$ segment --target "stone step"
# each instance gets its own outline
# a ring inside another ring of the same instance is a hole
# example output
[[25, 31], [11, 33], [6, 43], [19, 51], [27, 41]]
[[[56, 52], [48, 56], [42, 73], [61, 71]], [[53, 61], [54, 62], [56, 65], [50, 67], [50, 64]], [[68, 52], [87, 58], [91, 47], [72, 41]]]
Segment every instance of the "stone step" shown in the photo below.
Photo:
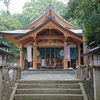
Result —
[[84, 100], [83, 95], [79, 94], [16, 94], [14, 98], [14, 100]]
[[75, 89], [79, 89], [80, 88], [79, 84], [19, 84], [18, 87], [18, 89], [25, 88], [62, 88], [71, 89], [71, 88]]
[[53, 88], [34, 88], [32, 89], [17, 89], [16, 94], [82, 94], [80, 89], [67, 89]]
[[37, 80], [31, 81], [33, 80], [17, 80], [16, 82], [20, 84], [41, 84], [39, 83], [44, 84], [71, 84], [69, 83], [73, 84], [76, 84], [82, 81], [80, 80]]

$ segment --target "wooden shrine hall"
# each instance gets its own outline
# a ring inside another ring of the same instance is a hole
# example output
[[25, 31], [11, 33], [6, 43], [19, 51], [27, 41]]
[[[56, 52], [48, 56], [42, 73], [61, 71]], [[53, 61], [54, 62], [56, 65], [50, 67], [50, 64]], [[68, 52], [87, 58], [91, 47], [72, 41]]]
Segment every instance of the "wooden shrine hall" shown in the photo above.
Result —
[[2, 36], [16, 45], [20, 48], [20, 65], [22, 69], [28, 68], [31, 67], [34, 69], [41, 68], [63, 68], [65, 69], [71, 66], [78, 65], [80, 65], [81, 61], [80, 54], [81, 54], [80, 49], [81, 51], [80, 44], [82, 41], [82, 30], [78, 28], [66, 21], [54, 11], [53, 7], [51, 5], [49, 6], [48, 6], [45, 12], [38, 18], [34, 21], [29, 24], [23, 28], [19, 30], [7, 31], [1, 31], [0, 33]]

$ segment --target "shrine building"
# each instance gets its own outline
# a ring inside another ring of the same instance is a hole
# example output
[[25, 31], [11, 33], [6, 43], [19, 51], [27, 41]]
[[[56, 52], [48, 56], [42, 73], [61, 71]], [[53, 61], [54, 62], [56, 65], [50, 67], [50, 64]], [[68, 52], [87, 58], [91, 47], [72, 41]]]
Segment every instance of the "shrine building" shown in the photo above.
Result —
[[62, 18], [61, 16], [56, 13], [51, 5], [49, 6], [48, 6], [45, 12], [38, 18], [34, 21], [29, 24], [23, 28], [18, 30], [8, 31], [1, 31], [0, 33], [2, 36], [16, 45], [20, 48], [20, 65], [22, 69], [26, 69], [30, 68], [30, 67], [34, 69], [41, 68], [58, 68], [65, 69], [67, 68], [76, 66], [81, 64], [81, 51], [80, 44], [82, 41], [82, 30], [78, 28]]

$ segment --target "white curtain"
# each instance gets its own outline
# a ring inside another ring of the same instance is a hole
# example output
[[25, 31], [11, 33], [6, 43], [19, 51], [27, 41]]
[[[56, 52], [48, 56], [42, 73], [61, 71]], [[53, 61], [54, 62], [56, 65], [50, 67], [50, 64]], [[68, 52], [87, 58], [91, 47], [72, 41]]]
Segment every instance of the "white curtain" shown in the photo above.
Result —
[[27, 47], [27, 58], [28, 62], [32, 62], [32, 46], [31, 45]]
[[70, 61], [70, 46], [65, 46], [65, 50], [66, 58], [67, 61]]

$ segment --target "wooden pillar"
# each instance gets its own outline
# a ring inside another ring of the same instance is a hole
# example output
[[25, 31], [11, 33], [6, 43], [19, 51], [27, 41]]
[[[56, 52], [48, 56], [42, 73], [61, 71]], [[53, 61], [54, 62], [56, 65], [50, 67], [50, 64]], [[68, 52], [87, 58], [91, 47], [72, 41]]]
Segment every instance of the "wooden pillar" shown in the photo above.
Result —
[[23, 62], [23, 58], [22, 49], [22, 45], [20, 45], [20, 63], [21, 69], [24, 69]]
[[1, 100], [2, 94], [2, 66], [0, 66], [0, 100]]
[[93, 73], [94, 85], [94, 97], [95, 99], [93, 100], [100, 100], [100, 66], [93, 66]]
[[33, 68], [36, 69], [37, 67], [37, 46], [33, 46]]
[[67, 55], [66, 54], [65, 48], [66, 44], [64, 47], [64, 69], [68, 68], [68, 62], [66, 58]]
[[22, 63], [23, 67], [22, 69], [26, 68], [25, 67], [25, 60], [23, 58], [23, 65]]
[[81, 59], [80, 48], [80, 44], [77, 45], [78, 51], [78, 56], [76, 61], [76, 65], [80, 65], [81, 63]]

